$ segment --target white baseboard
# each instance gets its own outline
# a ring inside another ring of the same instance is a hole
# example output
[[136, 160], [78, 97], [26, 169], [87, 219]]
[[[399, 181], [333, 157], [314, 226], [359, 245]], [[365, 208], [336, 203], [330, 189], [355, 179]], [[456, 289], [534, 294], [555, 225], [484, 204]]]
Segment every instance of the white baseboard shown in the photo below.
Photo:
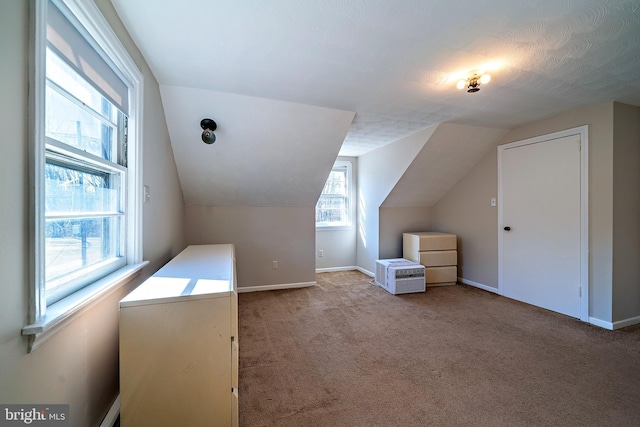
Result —
[[637, 317], [630, 318], [623, 320], [614, 322], [610, 322], [604, 321], [598, 318], [590, 317], [588, 321], [590, 324], [610, 330], [615, 330], [623, 328], [629, 326], [640, 324], [640, 316], [635, 316]]
[[489, 286], [476, 282], [466, 279], [459, 277], [458, 276], [458, 281], [464, 284], [465, 284], [482, 289], [486, 291], [494, 293], [499, 294], [499, 290], [496, 288]]
[[336, 267], [320, 268], [316, 269], [316, 273], [334, 272], [341, 271], [346, 271], [357, 270], [357, 266], [347, 266], [343, 267]]
[[375, 277], [375, 274], [358, 266], [344, 266], [346, 267], [342, 267], [324, 268], [316, 269], [316, 273], [332, 272], [341, 271], [358, 271], [371, 277]]
[[[610, 330], [614, 330], [623, 328], [629, 326], [640, 324], [640, 315], [635, 317], [623, 320], [614, 322], [609, 322], [596, 318], [590, 316], [587, 322], [595, 326]], [[492, 292], [500, 295], [499, 289], [485, 285], [469, 280], [458, 277], [458, 281], [462, 283], [482, 289], [486, 291]]]
[[266, 285], [258, 286], [238, 287], [238, 293], [243, 293], [261, 291], [278, 290], [287, 289], [291, 289], [309, 287], [316, 286], [318, 282], [312, 281], [314, 282], [305, 282], [284, 284]]
[[589, 317], [589, 323], [609, 330], [615, 330], [623, 328], [629, 326], [640, 324], [640, 316], [635, 316], [637, 317], [630, 318], [623, 320], [614, 322], [610, 322], [604, 321], [600, 319]]
[[633, 325], [640, 324], [640, 316], [635, 316], [637, 317], [629, 318], [624, 320], [613, 322], [613, 330], [618, 329]]
[[120, 399], [119, 395], [118, 395], [111, 406], [108, 412], [102, 421], [99, 427], [112, 427], [117, 419], [120, 409]]
[[588, 322], [593, 325], [596, 326], [610, 330], [614, 330], [614, 326], [613, 323], [604, 321], [600, 319], [592, 317], [589, 317], [589, 318]]
[[375, 277], [375, 274], [358, 266], [356, 266], [355, 269], [366, 275], [370, 276], [371, 277]]

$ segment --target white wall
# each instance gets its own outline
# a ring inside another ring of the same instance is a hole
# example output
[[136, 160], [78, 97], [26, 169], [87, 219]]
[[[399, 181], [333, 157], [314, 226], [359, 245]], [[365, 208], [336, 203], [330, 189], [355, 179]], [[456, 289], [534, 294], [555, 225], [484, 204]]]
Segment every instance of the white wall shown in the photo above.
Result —
[[408, 232], [432, 231], [432, 209], [429, 207], [383, 207], [379, 208], [379, 232], [380, 236], [379, 243], [379, 259], [399, 258], [403, 257], [403, 233]]
[[455, 184], [466, 175], [477, 162], [496, 146], [502, 137], [507, 133], [507, 129], [500, 129], [449, 123], [441, 123], [429, 137], [427, 142], [398, 181], [383, 203], [383, 207], [433, 206], [452, 189]]
[[507, 130], [448, 123], [432, 125], [419, 132], [360, 157], [360, 200], [358, 246], [358, 265], [366, 270], [373, 268], [375, 259], [402, 257], [402, 233], [409, 231], [431, 231], [432, 219], [431, 207], [446, 195], [488, 151], [495, 147]]
[[[224, 207], [194, 206], [186, 205], [185, 210], [185, 231], [188, 244], [204, 244], [231, 243], [235, 245], [237, 264], [238, 287], [246, 287], [315, 282], [315, 207]], [[278, 270], [271, 269], [273, 260], [278, 261]]]
[[613, 191], [613, 302], [613, 309], [612, 318], [613, 322], [622, 321], [640, 316], [640, 107], [635, 107], [614, 102]]
[[365, 154], [359, 157], [358, 166], [358, 192], [357, 201], [358, 205], [357, 218], [358, 225], [357, 236], [357, 265], [361, 268], [370, 272], [375, 272], [375, 260], [380, 258], [380, 217], [379, 208], [399, 180], [438, 126], [433, 125], [409, 136]]
[[[589, 205], [590, 316], [605, 322], [612, 322], [613, 215], [614, 210], [613, 199], [613, 131], [614, 103], [605, 103], [559, 115], [555, 117], [511, 130], [499, 144], [504, 144], [588, 124], [589, 128]], [[487, 208], [487, 197], [494, 197], [497, 193], [497, 152], [488, 153], [433, 209], [433, 230], [450, 230], [458, 233], [461, 244], [459, 256], [463, 262], [462, 272], [463, 278], [497, 289], [497, 210]]]
[[497, 155], [494, 149], [482, 158], [462, 180], [458, 182], [450, 192], [433, 207], [433, 231], [447, 232], [457, 234], [458, 268], [459, 277], [496, 289], [498, 285], [497, 256], [498, 247], [497, 232], [497, 207], [490, 206], [490, 200], [497, 196]]
[[[48, 403], [67, 403], [71, 405], [71, 425], [76, 427], [97, 426], [118, 392], [118, 301], [130, 290], [127, 286], [86, 310], [32, 353], [27, 354], [27, 339], [21, 336], [21, 329], [27, 322], [29, 277], [28, 202], [28, 118], [27, 99], [29, 67], [28, 45], [29, 35], [29, 1], [2, 1], [0, 17], [0, 51], [3, 61], [0, 84], [3, 137], [0, 146], [0, 167], [5, 177], [0, 183], [0, 233], [2, 240], [0, 247], [0, 270], [3, 276], [0, 291], [0, 402], [25, 404]], [[121, 24], [108, 0], [98, 0], [98, 4], [145, 77], [144, 170], [143, 181], [152, 187], [152, 199], [144, 208], [144, 258], [151, 262], [132, 286], [161, 266], [184, 247], [182, 228], [183, 203], [167, 130], [162, 120], [156, 118], [164, 116], [161, 106], [158, 85], [143, 59]]]
[[[316, 270], [320, 271], [325, 270], [339, 269], [345, 267], [354, 267], [356, 263], [356, 225], [354, 224], [351, 229], [345, 230], [316, 230], [316, 241], [315, 245], [316, 249]], [[319, 251], [323, 251], [323, 257], [319, 256]]]

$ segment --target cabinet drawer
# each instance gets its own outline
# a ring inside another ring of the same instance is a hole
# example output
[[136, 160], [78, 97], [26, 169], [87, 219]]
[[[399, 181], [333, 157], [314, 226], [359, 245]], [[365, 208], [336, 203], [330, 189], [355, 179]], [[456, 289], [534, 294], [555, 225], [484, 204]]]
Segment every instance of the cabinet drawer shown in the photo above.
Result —
[[433, 267], [425, 268], [425, 277], [427, 285], [432, 284], [455, 283], [457, 280], [457, 266], [447, 266], [445, 267]]
[[418, 262], [419, 258], [419, 252], [424, 251], [432, 251], [453, 250], [457, 250], [457, 239], [455, 234], [442, 233], [436, 232], [415, 232], [413, 233], [403, 233], [403, 257], [413, 261]]
[[449, 250], [447, 251], [423, 251], [419, 252], [420, 263], [426, 267], [451, 266], [457, 265], [457, 250]]

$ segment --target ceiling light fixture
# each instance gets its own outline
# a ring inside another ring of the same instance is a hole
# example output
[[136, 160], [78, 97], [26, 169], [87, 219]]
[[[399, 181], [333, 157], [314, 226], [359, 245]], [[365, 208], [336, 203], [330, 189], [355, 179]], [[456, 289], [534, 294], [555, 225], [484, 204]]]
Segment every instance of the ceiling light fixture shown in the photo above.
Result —
[[474, 73], [473, 75], [465, 79], [458, 80], [456, 87], [460, 90], [466, 88], [468, 93], [474, 93], [480, 91], [480, 84], [487, 84], [491, 80], [491, 76], [486, 73]]
[[212, 144], [216, 141], [216, 137], [213, 131], [217, 130], [217, 125], [215, 121], [211, 119], [206, 118], [201, 121], [200, 125], [203, 130], [202, 135], [202, 141], [207, 144]]

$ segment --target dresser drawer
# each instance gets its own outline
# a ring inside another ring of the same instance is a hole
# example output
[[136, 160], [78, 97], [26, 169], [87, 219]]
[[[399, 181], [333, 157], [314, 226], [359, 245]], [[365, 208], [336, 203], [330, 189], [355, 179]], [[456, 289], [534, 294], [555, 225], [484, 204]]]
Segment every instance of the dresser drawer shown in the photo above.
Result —
[[419, 252], [419, 261], [423, 266], [428, 267], [451, 266], [457, 265], [457, 250], [448, 250], [446, 251], [423, 251]]
[[429, 285], [451, 283], [457, 283], [457, 266], [447, 266], [445, 267], [433, 267], [425, 268], [425, 276], [426, 284]]
[[435, 232], [415, 232], [413, 233], [403, 233], [403, 249], [411, 251], [422, 251], [445, 250], [453, 250], [457, 249], [457, 242], [455, 234]]

